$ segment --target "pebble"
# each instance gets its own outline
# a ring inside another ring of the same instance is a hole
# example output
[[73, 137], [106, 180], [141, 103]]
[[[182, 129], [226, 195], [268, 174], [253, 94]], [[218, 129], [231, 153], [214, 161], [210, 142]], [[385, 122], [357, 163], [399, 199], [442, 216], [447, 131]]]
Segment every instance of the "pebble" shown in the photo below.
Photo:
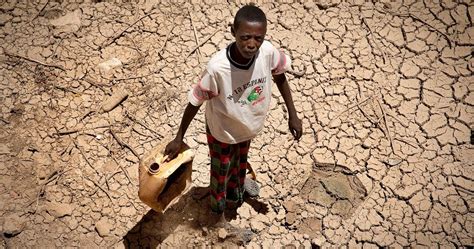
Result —
[[204, 236], [204, 237], [208, 235], [209, 233], [209, 229], [206, 227], [202, 227], [202, 236]]
[[110, 224], [107, 220], [103, 219], [102, 219], [96, 223], [95, 228], [100, 237], [104, 237], [109, 236], [112, 229], [113, 229], [112, 224]]
[[5, 235], [9, 237], [13, 237], [21, 233], [25, 227], [25, 223], [26, 221], [22, 218], [15, 214], [14, 214], [5, 218], [3, 228], [2, 230], [4, 235]]
[[218, 238], [222, 240], [225, 240], [226, 239], [228, 234], [225, 228], [220, 228], [218, 231]]
[[274, 225], [272, 225], [269, 230], [269, 234], [274, 235], [280, 234], [279, 233], [280, 231], [278, 227]]
[[10, 152], [10, 150], [7, 144], [5, 143], [1, 143], [0, 146], [0, 155], [3, 154], [9, 154]]
[[60, 218], [66, 216], [70, 216], [72, 213], [74, 209], [72, 205], [71, 204], [52, 202], [51, 202], [46, 205], [46, 209], [48, 213], [56, 218]]

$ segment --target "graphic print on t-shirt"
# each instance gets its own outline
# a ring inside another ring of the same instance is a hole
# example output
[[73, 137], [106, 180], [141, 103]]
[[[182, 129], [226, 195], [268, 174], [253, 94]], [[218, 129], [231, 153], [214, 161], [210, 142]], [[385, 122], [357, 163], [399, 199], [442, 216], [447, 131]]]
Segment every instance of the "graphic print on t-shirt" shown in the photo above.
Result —
[[[233, 89], [232, 94], [229, 94], [227, 97], [228, 100], [233, 100], [238, 103], [242, 106], [249, 104], [255, 105], [259, 103], [265, 99], [265, 97], [261, 95], [266, 82], [266, 76], [261, 78], [255, 79]], [[249, 92], [248, 94], [244, 94], [244, 92]]]
[[266, 97], [261, 95], [263, 90], [263, 86], [256, 86], [250, 93], [247, 98], [247, 99], [253, 106], [261, 102], [265, 99], [265, 98]]

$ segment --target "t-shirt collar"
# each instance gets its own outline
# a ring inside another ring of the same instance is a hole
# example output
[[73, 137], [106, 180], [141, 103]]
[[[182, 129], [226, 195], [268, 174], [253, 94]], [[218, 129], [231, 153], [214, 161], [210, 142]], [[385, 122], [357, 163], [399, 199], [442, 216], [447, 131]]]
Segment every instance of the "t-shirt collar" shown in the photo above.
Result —
[[234, 60], [232, 59], [230, 51], [232, 46], [235, 46], [235, 42], [233, 42], [227, 47], [226, 52], [227, 59], [229, 60], [232, 65], [240, 69], [247, 70], [251, 67], [257, 55], [254, 55], [251, 59], [247, 64], [240, 64]]

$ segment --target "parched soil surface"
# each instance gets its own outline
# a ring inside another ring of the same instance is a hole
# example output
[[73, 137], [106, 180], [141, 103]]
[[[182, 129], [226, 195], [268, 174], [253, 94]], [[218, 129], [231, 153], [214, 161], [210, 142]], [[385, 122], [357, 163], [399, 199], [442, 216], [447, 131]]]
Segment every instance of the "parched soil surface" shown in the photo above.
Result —
[[[251, 144], [250, 161], [256, 170], [261, 192], [258, 198], [250, 199], [228, 217], [236, 230], [219, 229], [212, 224], [206, 197], [201, 196], [210, 181], [203, 108], [190, 126], [185, 140], [194, 150], [193, 185], [189, 192], [163, 214], [154, 213], [138, 199], [138, 165], [141, 157], [153, 147], [166, 142], [176, 134], [191, 84], [196, 83], [210, 56], [234, 40], [228, 25], [241, 4], [176, 1], [166, 4], [153, 1], [142, 3], [47, 1], [36, 1], [1, 1], [0, 8], [0, 213], [1, 248], [51, 248], [56, 247], [111, 248], [206, 246], [291, 247], [405, 247], [473, 247], [474, 228], [474, 133], [474, 4], [470, 1], [393, 0], [389, 1], [339, 0], [262, 2], [259, 6], [266, 12], [269, 23], [267, 39], [292, 56], [293, 68], [288, 76], [297, 110], [303, 121], [304, 133], [300, 141], [294, 141], [288, 130], [287, 113], [282, 99], [275, 86], [271, 108], [264, 130]], [[126, 98], [116, 107], [115, 96]]]

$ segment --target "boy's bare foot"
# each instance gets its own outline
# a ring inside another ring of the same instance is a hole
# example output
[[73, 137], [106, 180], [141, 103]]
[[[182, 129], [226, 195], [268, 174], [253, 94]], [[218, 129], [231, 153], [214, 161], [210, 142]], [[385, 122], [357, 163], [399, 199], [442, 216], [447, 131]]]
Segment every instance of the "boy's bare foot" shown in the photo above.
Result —
[[250, 197], [254, 197], [258, 196], [260, 191], [260, 187], [256, 181], [252, 179], [247, 176], [245, 179], [244, 186], [243, 186], [245, 191]]
[[225, 227], [227, 223], [223, 211], [222, 213], [210, 212], [209, 219], [211, 227], [212, 226], [218, 228], [225, 228]]
[[226, 240], [228, 239], [235, 240], [236, 243], [244, 245], [248, 243], [252, 238], [254, 234], [251, 230], [245, 229], [240, 228], [232, 225], [226, 220], [224, 213], [219, 213], [211, 212], [210, 217], [210, 222], [212, 222], [210, 226], [213, 227], [210, 229], [215, 229], [220, 240]]
[[236, 230], [236, 228], [229, 223], [225, 217], [224, 213], [219, 213], [211, 212], [210, 217], [211, 226], [219, 229], [220, 228], [225, 228], [230, 235], [232, 231]]

